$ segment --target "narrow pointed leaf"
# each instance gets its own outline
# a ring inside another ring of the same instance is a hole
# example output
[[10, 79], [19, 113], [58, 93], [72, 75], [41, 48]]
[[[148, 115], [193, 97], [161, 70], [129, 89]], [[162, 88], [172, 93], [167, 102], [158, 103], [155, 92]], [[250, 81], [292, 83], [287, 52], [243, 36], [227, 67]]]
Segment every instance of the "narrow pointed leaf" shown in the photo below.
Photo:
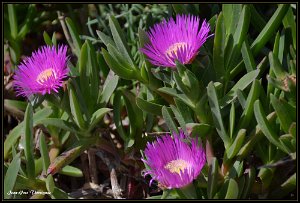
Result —
[[246, 130], [244, 129], [240, 129], [233, 143], [228, 149], [229, 150], [225, 150], [227, 151], [227, 155], [228, 159], [232, 159], [239, 151], [243, 144], [244, 139], [246, 135]]
[[110, 37], [106, 35], [102, 32], [98, 30], [97, 31], [96, 30], [97, 34], [102, 41], [107, 47], [109, 43], [110, 44], [113, 46], [115, 46], [115, 44], [111, 37]]
[[46, 31], [44, 31], [43, 36], [44, 40], [47, 45], [52, 45], [52, 42], [49, 36]]
[[18, 26], [17, 19], [16, 15], [15, 6], [14, 4], [10, 4], [6, 5], [8, 6], [8, 13], [10, 29], [12, 38], [15, 39], [16, 39], [16, 38], [18, 34]]
[[259, 70], [254, 70], [244, 75], [234, 86], [221, 100], [220, 98], [220, 108], [222, 109], [226, 106], [232, 101], [236, 98], [236, 90], [238, 89], [243, 90], [250, 84], [255, 80], [259, 73]]
[[126, 61], [134, 67], [133, 59], [132, 58], [130, 54], [129, 48], [128, 48], [125, 36], [123, 34], [124, 32], [122, 31], [120, 26], [118, 22], [114, 16], [110, 16], [109, 20], [109, 24], [117, 49], [121, 52], [122, 56], [126, 59]]
[[225, 76], [224, 58], [225, 42], [225, 29], [222, 11], [218, 17], [216, 25], [215, 37], [214, 39], [213, 58], [213, 66], [218, 80], [222, 79], [220, 78], [224, 76]]
[[253, 55], [256, 56], [259, 52], [265, 45], [270, 39], [276, 31], [281, 24], [284, 17], [289, 8], [290, 5], [288, 4], [280, 4], [275, 12], [271, 18], [265, 26], [258, 36], [254, 41], [251, 46], [251, 50], [253, 51]]
[[4, 199], [10, 199], [11, 197], [11, 196], [7, 194], [11, 191], [13, 191], [14, 187], [21, 164], [20, 153], [18, 153], [13, 159], [10, 164], [5, 175], [4, 180]]
[[233, 179], [229, 179], [228, 188], [225, 198], [226, 199], [237, 199], [239, 191], [239, 188], [237, 182]]
[[173, 118], [173, 116], [170, 110], [165, 106], [163, 106], [162, 109], [162, 115], [171, 133], [179, 133], [177, 126], [174, 121]]
[[147, 101], [139, 97], [137, 97], [136, 100], [137, 106], [144, 111], [145, 111], [152, 114], [161, 116], [162, 114], [162, 108], [163, 106], [159, 104], [154, 103], [150, 101]]
[[81, 169], [68, 165], [64, 167], [63, 167], [59, 173], [65, 175], [73, 177], [83, 177], [83, 173]]
[[116, 75], [113, 76], [113, 77], [108, 80], [108, 79], [105, 81], [102, 93], [101, 95], [100, 104], [107, 104], [110, 98], [114, 91], [117, 86], [119, 79], [120, 78]]
[[253, 71], [254, 70], [256, 66], [255, 61], [253, 56], [249, 45], [247, 40], [245, 40], [242, 45], [242, 50], [241, 48], [242, 53], [243, 61], [244, 59], [245, 66], [247, 70], [247, 72]]
[[212, 81], [208, 85], [207, 89], [207, 93], [209, 102], [211, 109], [212, 114], [214, 122], [214, 124], [219, 135], [223, 141], [226, 147], [229, 144], [230, 140], [230, 139], [227, 134], [224, 126], [222, 117], [216, 91]]
[[284, 147], [281, 144], [278, 139], [279, 139], [274, 130], [268, 122], [266, 118], [266, 115], [259, 100], [256, 100], [254, 104], [254, 113], [258, 124], [264, 134], [271, 143], [272, 143], [284, 152], [288, 153]]
[[277, 99], [272, 93], [270, 96], [272, 106], [273, 106], [275, 110], [281, 124], [281, 126], [283, 129], [285, 133], [289, 133], [289, 129], [292, 123], [296, 121], [296, 108], [294, 108], [288, 103], [285, 100], [281, 99]]
[[51, 174], [50, 173], [47, 177], [46, 182], [46, 187], [48, 191], [48, 192], [53, 193], [55, 185], [53, 178]]
[[102, 48], [102, 52], [105, 60], [109, 67], [118, 75], [122, 78], [129, 80], [133, 79], [135, 78], [135, 74], [133, 70], [131, 69], [126, 68], [117, 62], [106, 50]]
[[34, 154], [33, 149], [34, 151], [33, 140], [33, 110], [31, 105], [29, 103], [28, 105], [25, 114], [24, 121], [25, 121], [24, 125], [25, 143], [25, 149], [24, 147], [26, 160], [27, 176], [30, 178], [35, 178], [35, 169], [34, 158]]
[[[8, 158], [9, 152], [20, 136], [21, 136], [23, 128], [25, 122], [24, 121], [20, 123], [12, 130], [11, 130], [4, 143], [4, 159], [6, 160]], [[47, 117], [52, 114], [53, 111], [49, 108], [45, 108], [37, 112], [33, 115], [33, 124], [35, 125], [41, 120]]]
[[219, 168], [218, 161], [215, 156], [212, 159], [212, 163], [209, 169], [208, 177], [207, 194], [209, 199], [212, 199], [216, 193], [218, 188], [217, 189], [217, 184], [219, 173]]
[[71, 112], [77, 125], [82, 129], [85, 129], [85, 122], [83, 116], [82, 111], [79, 104], [78, 97], [75, 92], [73, 87], [71, 86], [73, 85], [69, 85], [69, 94], [70, 102]]
[[99, 109], [95, 112], [93, 114], [91, 118], [91, 122], [89, 126], [89, 131], [93, 129], [94, 129], [94, 128], [100, 121], [104, 116], [107, 113], [113, 109], [106, 108], [102, 108], [100, 109]]
[[44, 134], [42, 133], [40, 136], [39, 140], [39, 144], [40, 150], [43, 166], [43, 170], [45, 173], [45, 175], [50, 164], [50, 160], [48, 152], [47, 144], [46, 143]]
[[65, 20], [69, 31], [72, 39], [72, 43], [73, 43], [76, 49], [75, 52], [78, 57], [80, 56], [80, 52], [82, 44], [79, 37], [79, 34], [72, 20], [70, 19], [72, 18], [66, 17]]

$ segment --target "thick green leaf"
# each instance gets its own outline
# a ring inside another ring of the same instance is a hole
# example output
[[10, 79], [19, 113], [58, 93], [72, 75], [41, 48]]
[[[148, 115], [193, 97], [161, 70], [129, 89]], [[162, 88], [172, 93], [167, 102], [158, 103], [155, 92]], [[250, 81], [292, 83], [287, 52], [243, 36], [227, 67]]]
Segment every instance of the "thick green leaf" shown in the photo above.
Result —
[[27, 102], [23, 101], [16, 100], [4, 99], [4, 106], [7, 107], [11, 108], [15, 108], [22, 111], [25, 111], [27, 106]]
[[73, 123], [57, 118], [44, 118], [40, 120], [37, 123], [37, 124], [48, 125], [54, 126], [65, 130], [68, 131], [72, 132], [73, 133], [78, 133], [78, 130], [77, 130], [75, 125]]
[[210, 125], [202, 123], [198, 124], [200, 123], [186, 123], [186, 127], [188, 132], [192, 131], [191, 132], [191, 137], [200, 137], [204, 139], [205, 139], [208, 134], [212, 129], [212, 127]]
[[284, 146], [289, 153], [295, 152], [296, 151], [296, 147], [294, 146], [292, 142], [293, 138], [294, 137], [290, 134], [283, 134], [285, 135], [281, 135], [279, 138], [280, 143]]
[[41, 156], [43, 164], [43, 170], [45, 173], [45, 175], [50, 164], [50, 160], [48, 152], [47, 144], [46, 143], [44, 134], [42, 133], [39, 138], [39, 144]]
[[252, 84], [251, 88], [246, 101], [244, 111], [239, 122], [237, 129], [246, 128], [247, 128], [253, 117], [253, 106], [254, 102], [258, 99], [260, 92], [260, 87], [259, 89], [260, 84], [258, 80], [254, 80]]
[[249, 26], [250, 22], [250, 7], [249, 9], [248, 5], [244, 5], [242, 10], [240, 14], [239, 20], [237, 25], [233, 36], [234, 40], [234, 46], [237, 46], [237, 50], [239, 51], [245, 38], [248, 31]]
[[229, 180], [227, 192], [225, 198], [226, 199], [237, 199], [239, 191], [239, 188], [237, 182], [233, 179], [230, 178]]
[[17, 177], [18, 173], [20, 169], [21, 161], [20, 157], [20, 153], [18, 153], [13, 159], [10, 164], [5, 175], [4, 180], [4, 199], [10, 199], [11, 197], [12, 196], [8, 195], [8, 192], [13, 191], [14, 187]]
[[29, 103], [25, 112], [24, 122], [24, 131], [25, 137], [24, 142], [25, 140], [25, 146], [24, 148], [26, 160], [27, 176], [30, 178], [35, 178], [35, 170], [34, 155], [33, 136], [33, 110], [31, 105]]
[[[244, 172], [243, 167], [244, 163], [242, 162], [244, 161], [236, 160], [233, 165], [229, 171], [229, 175], [227, 175], [231, 178], [241, 177], [241, 174], [242, 176]], [[242, 191], [239, 189], [240, 192], [239, 193]], [[240, 183], [239, 184], [240, 186]]]
[[[237, 156], [238, 156], [240, 160], [244, 159], [252, 150], [252, 149], [259, 140], [264, 137], [261, 129], [258, 124], [255, 128], [255, 130], [253, 130], [248, 140], [243, 146], [239, 152]], [[274, 121], [276, 118], [276, 114], [274, 111], [267, 116], [267, 121], [270, 123], [274, 122]]]
[[269, 56], [270, 66], [271, 68], [274, 72], [277, 78], [282, 79], [284, 79], [287, 74], [283, 69], [277, 57], [271, 52], [270, 51]]
[[162, 114], [162, 108], [163, 106], [159, 104], [154, 103], [150, 101], [147, 101], [139, 97], [136, 98], [136, 103], [139, 108], [144, 111], [148, 112], [148, 113], [161, 116]]
[[290, 27], [292, 32], [293, 46], [295, 49], [296, 47], [297, 38], [296, 35], [296, 23], [293, 12], [292, 7], [290, 7], [288, 11], [283, 20], [283, 24], [285, 28], [286, 28]]
[[235, 125], [235, 108], [234, 101], [231, 106], [230, 112], [229, 123], [229, 133], [231, 139], [233, 136], [234, 129]]
[[68, 165], [64, 167], [63, 167], [59, 173], [65, 175], [73, 177], [83, 177], [83, 171], [82, 173], [81, 169]]
[[47, 177], [46, 182], [46, 187], [48, 191], [48, 192], [53, 193], [53, 192], [55, 185], [53, 178], [51, 174], [50, 173]]
[[131, 92], [123, 89], [122, 92], [125, 97], [124, 98], [125, 103], [128, 114], [129, 119], [130, 123], [134, 124], [135, 125], [130, 125], [131, 130], [130, 134], [132, 139], [133, 137], [140, 138], [139, 136], [137, 137], [135, 136], [138, 134], [142, 133], [141, 131], [143, 127], [143, 113], [140, 108], [136, 105], [136, 95]]
[[193, 109], [195, 108], [195, 106], [186, 95], [179, 93], [176, 89], [167, 87], [161, 87], [163, 88], [159, 88], [158, 91], [165, 93], [178, 98], [180, 99], [189, 106]]
[[55, 187], [54, 188], [52, 195], [51, 193], [51, 198], [54, 199], [71, 199], [66, 192], [65, 192], [59, 188]]
[[218, 161], [215, 156], [212, 159], [212, 163], [209, 169], [208, 177], [207, 194], [209, 199], [212, 199], [216, 193], [218, 188], [217, 187], [218, 178], [219, 174], [219, 168]]
[[25, 177], [21, 175], [18, 175], [15, 184], [15, 190], [20, 190], [25, 189], [34, 190], [39, 191], [37, 190], [46, 191], [47, 189], [45, 183], [45, 182], [39, 179], [32, 179]]
[[79, 66], [80, 82], [80, 86], [81, 90], [85, 90], [81, 92], [83, 93], [84, 98], [88, 99], [89, 97], [89, 91], [85, 91], [89, 88], [89, 75], [87, 72], [87, 65], [88, 55], [87, 44], [87, 40], [82, 46], [81, 48], [79, 62]]
[[70, 101], [71, 112], [77, 125], [82, 129], [85, 129], [86, 125], [86, 124], [83, 117], [82, 111], [80, 107], [79, 100], [78, 102], [78, 97], [73, 88], [70, 84], [68, 90]]
[[190, 109], [186, 104], [185, 106], [185, 103], [179, 99], [175, 98], [174, 100], [178, 110], [183, 118], [186, 124], [187, 123], [191, 123], [193, 122], [192, 113]]
[[218, 19], [216, 25], [216, 29], [214, 39], [213, 58], [213, 65], [216, 75], [217, 79], [219, 80], [223, 77], [225, 76], [224, 57], [225, 43], [225, 29], [222, 11], [218, 17]]
[[212, 116], [213, 116], [214, 124], [219, 135], [223, 141], [226, 148], [230, 142], [230, 138], [228, 136], [224, 126], [222, 117], [220, 109], [219, 103], [216, 92], [213, 82], [208, 83], [207, 92], [209, 103], [211, 108]]
[[121, 109], [122, 99], [121, 101], [122, 95], [120, 91], [116, 91], [114, 96], [113, 103], [113, 115], [114, 115], [113, 119], [116, 126], [117, 131], [118, 133], [124, 141], [128, 139], [128, 137], [129, 137], [124, 129], [122, 124], [121, 113], [122, 107]]
[[107, 104], [110, 98], [114, 91], [117, 86], [119, 79], [120, 78], [116, 75], [115, 74], [112, 78], [106, 79], [105, 83], [104, 84], [103, 90], [101, 95], [100, 104], [105, 105], [103, 104]]
[[272, 143], [284, 152], [288, 153], [284, 147], [281, 144], [278, 139], [279, 139], [277, 135], [274, 131], [269, 122], [267, 121], [266, 116], [266, 115], [259, 100], [256, 100], [254, 104], [254, 113], [258, 124], [264, 134], [271, 143]]
[[117, 46], [115, 44], [114, 41], [111, 39], [112, 38], [106, 35], [102, 32], [98, 30], [96, 30], [96, 32], [99, 37], [106, 46], [108, 46], [108, 44], [110, 44], [115, 47]]
[[[91, 42], [87, 40], [88, 58], [88, 64], [87, 68], [89, 81], [90, 81], [89, 94], [90, 96], [88, 101], [87, 102], [87, 106], [89, 110], [89, 112], [92, 112], [93, 108], [96, 104], [98, 97], [98, 95], [99, 91], [94, 91], [99, 89], [99, 71], [97, 67], [97, 65], [96, 52], [94, 47]], [[76, 90], [78, 94], [79, 94], [79, 90]]]
[[175, 117], [177, 120], [181, 128], [184, 132], [186, 134], [187, 134], [186, 123], [184, 120], [184, 119], [181, 114], [178, 110], [174, 105], [170, 105], [171, 109], [173, 112], [175, 116]]
[[126, 68], [123, 66], [112, 57], [106, 50], [102, 48], [101, 50], [102, 50], [103, 55], [106, 62], [110, 68], [111, 69], [118, 75], [122, 78], [129, 80], [133, 79], [135, 78], [135, 74], [134, 70]]
[[260, 33], [256, 39], [254, 41], [251, 46], [251, 49], [254, 56], [256, 56], [259, 52], [271, 38], [281, 24], [284, 17], [289, 8], [289, 4], [280, 4], [275, 12], [264, 28]]
[[268, 188], [272, 182], [273, 176], [274, 178], [274, 169], [270, 168], [261, 168], [259, 171], [258, 175], [257, 175], [261, 180], [262, 184], [262, 188]]
[[173, 119], [173, 116], [170, 110], [171, 109], [169, 109], [165, 106], [163, 106], [162, 109], [162, 115], [171, 133], [177, 133], [178, 135], [179, 131], [178, 128], [176, 124]]
[[243, 144], [244, 139], [246, 135], [246, 130], [244, 129], [240, 129], [233, 143], [228, 149], [227, 151], [226, 149], [228, 159], [232, 159], [239, 151]]
[[87, 131], [90, 131], [94, 129], [94, 128], [100, 121], [104, 116], [107, 113], [113, 109], [106, 108], [102, 108], [100, 109], [99, 109], [95, 112], [93, 114], [91, 118], [91, 122], [89, 126], [89, 130]]
[[232, 52], [229, 54], [229, 58], [227, 59], [228, 63], [224, 65], [227, 70], [229, 67], [230, 71], [233, 65], [233, 62], [236, 62], [238, 58], [237, 57], [239, 54], [243, 43], [246, 37], [250, 23], [250, 10], [248, 6], [246, 5], [244, 5], [241, 13], [239, 19], [238, 23], [233, 36], [234, 42]]
[[296, 121], [296, 108], [293, 108], [289, 103], [282, 99], [277, 99], [272, 93], [270, 96], [272, 106], [273, 106], [279, 119], [281, 126], [285, 133], [289, 133], [289, 130], [292, 123]]
[[220, 108], [222, 109], [230, 103], [237, 97], [236, 90], [238, 89], [243, 90], [250, 84], [255, 80], [259, 73], [259, 70], [254, 70], [244, 75], [234, 86], [222, 99], [221, 98], [219, 102], [220, 104]]
[[238, 100], [242, 108], [245, 109], [246, 103], [246, 99], [245, 94], [242, 90], [238, 89], [237, 88], [236, 92]]
[[46, 31], [44, 31], [43, 36], [44, 40], [46, 44], [51, 46], [52, 44], [51, 38], [49, 36]]
[[76, 50], [75, 54], [79, 57], [80, 56], [80, 52], [82, 44], [79, 37], [78, 31], [77, 31], [75, 26], [72, 20], [70, 19], [72, 18], [66, 17], [65, 20], [69, 31], [72, 39], [72, 43], [73, 43], [76, 49], [75, 52]]
[[16, 15], [15, 6], [14, 4], [8, 4], [7, 7], [8, 5], [8, 10], [9, 22], [11, 35], [13, 39], [17, 39], [16, 38], [18, 34], [18, 26], [17, 19]]
[[57, 46], [56, 32], [53, 32], [52, 39], [53, 40], [51, 40], [53, 45], [56, 46]]
[[[21, 136], [24, 124], [24, 121], [19, 124], [12, 130], [11, 130], [4, 143], [4, 158], [5, 160], [8, 158], [9, 152], [10, 151], [12, 147], [18, 139]], [[35, 125], [41, 120], [47, 117], [52, 114], [52, 109], [49, 108], [45, 108], [37, 112], [33, 115], [33, 124]]]
[[222, 4], [222, 11], [224, 16], [224, 20], [226, 31], [226, 36], [228, 36], [230, 34], [234, 34], [234, 33], [236, 29], [241, 12], [242, 8], [242, 4]]
[[176, 83], [182, 90], [190, 99], [191, 101], [196, 102], [197, 102], [204, 88], [200, 87], [200, 85], [195, 74], [188, 69], [182, 64], [178, 61], [176, 59], [176, 65], [179, 75], [174, 72], [173, 73]]
[[116, 47], [121, 54], [128, 63], [134, 67], [135, 67], [133, 60], [130, 54], [130, 51], [127, 45], [126, 39], [123, 33], [125, 32], [123, 31], [122, 31], [120, 26], [118, 22], [115, 17], [111, 15], [109, 19], [109, 24], [113, 37]]
[[245, 66], [247, 70], [247, 72], [253, 71], [254, 70], [256, 66], [255, 61], [253, 56], [249, 45], [247, 40], [245, 40], [242, 45], [242, 50], [241, 48], [242, 55], [245, 65]]

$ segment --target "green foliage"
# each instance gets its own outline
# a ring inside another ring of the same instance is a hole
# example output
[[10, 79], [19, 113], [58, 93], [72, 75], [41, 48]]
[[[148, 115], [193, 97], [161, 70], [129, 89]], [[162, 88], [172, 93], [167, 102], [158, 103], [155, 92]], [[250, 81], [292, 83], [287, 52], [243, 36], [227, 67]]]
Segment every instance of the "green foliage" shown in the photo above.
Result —
[[[66, 39], [69, 44], [71, 59], [68, 63], [70, 70], [69, 77], [58, 93], [42, 96], [36, 95], [28, 101], [22, 101], [5, 98], [4, 105], [8, 112], [16, 112], [24, 117], [7, 135], [4, 142], [5, 181], [4, 198], [19, 198], [15, 196], [7, 196], [8, 191], [27, 189], [52, 192], [46, 197], [62, 199], [70, 198], [54, 180], [57, 175], [63, 175], [75, 178], [83, 177], [85, 172], [75, 164], [78, 157], [86, 150], [106, 151], [112, 154], [115, 162], [107, 165], [110, 171], [117, 164], [116, 170], [120, 172], [125, 167], [131, 167], [137, 173], [143, 168], [137, 151], [144, 150], [147, 142], [156, 138], [151, 135], [182, 132], [201, 139], [207, 154], [207, 162], [195, 182], [186, 188], [171, 190], [163, 189], [162, 194], [150, 197], [150, 199], [187, 198], [216, 199], [284, 198], [291, 192], [296, 192], [296, 168], [290, 164], [296, 160], [297, 127], [296, 114], [296, 47], [296, 33], [295, 8], [289, 4], [270, 5], [244, 4], [110, 4], [84, 6], [79, 9], [88, 15], [86, 25], [81, 25], [78, 20], [77, 11], [73, 11], [72, 6], [49, 6], [47, 12], [51, 20], [54, 12], [56, 21], [61, 23]], [[189, 64], [181, 64], [178, 60], [174, 69], [155, 67], [139, 49], [151, 41], [147, 32], [151, 26], [165, 18], [173, 17], [177, 14], [191, 14], [198, 15], [209, 22], [212, 35], [201, 48], [197, 57]], [[4, 11], [5, 38], [13, 64], [17, 66], [23, 53], [22, 42], [35, 24], [41, 25], [44, 19], [35, 5], [7, 4]], [[50, 33], [40, 32], [41, 39], [49, 46], [57, 46], [56, 32]], [[122, 146], [117, 149], [107, 138], [114, 135]], [[27, 17], [23, 19], [17, 14], [24, 10]], [[63, 10], [69, 17], [61, 16]], [[288, 172], [280, 165], [289, 168]]]

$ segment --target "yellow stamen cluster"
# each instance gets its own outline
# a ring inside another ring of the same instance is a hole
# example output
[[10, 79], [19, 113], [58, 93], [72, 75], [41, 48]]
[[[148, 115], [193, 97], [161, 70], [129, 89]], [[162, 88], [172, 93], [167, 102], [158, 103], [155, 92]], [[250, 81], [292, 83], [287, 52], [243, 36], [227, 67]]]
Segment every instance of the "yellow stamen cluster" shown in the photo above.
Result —
[[184, 171], [184, 169], [186, 169], [189, 165], [186, 161], [181, 159], [176, 159], [178, 160], [173, 160], [166, 164], [164, 168], [169, 170], [172, 173], [176, 173], [180, 174], [180, 171]]
[[52, 68], [48, 68], [50, 69], [47, 69], [43, 71], [37, 76], [36, 81], [40, 84], [44, 83], [46, 81], [52, 76], [54, 76], [55, 79], [56, 77], [56, 73]]
[[185, 42], [181, 42], [173, 44], [166, 50], [165, 54], [168, 56], [172, 56], [172, 52], [173, 53], [177, 56], [177, 53], [179, 49], [185, 47], [183, 46], [187, 46], [187, 43]]

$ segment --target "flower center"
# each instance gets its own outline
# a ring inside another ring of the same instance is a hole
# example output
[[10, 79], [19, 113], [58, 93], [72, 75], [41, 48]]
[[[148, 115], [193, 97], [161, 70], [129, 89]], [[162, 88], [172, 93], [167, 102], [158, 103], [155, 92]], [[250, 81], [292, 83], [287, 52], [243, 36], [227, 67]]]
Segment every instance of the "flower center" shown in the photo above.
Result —
[[187, 46], [187, 43], [185, 42], [180, 42], [173, 44], [166, 50], [165, 54], [169, 56], [172, 56], [172, 53], [175, 53], [176, 57], [177, 55], [178, 49], [183, 48], [181, 47]]
[[44, 83], [47, 80], [52, 76], [54, 76], [55, 80], [56, 78], [56, 72], [51, 68], [49, 68], [43, 71], [37, 76], [36, 81], [40, 84]]
[[169, 170], [172, 173], [176, 173], [180, 174], [180, 171], [184, 171], [184, 169], [185, 169], [189, 166], [188, 162], [185, 162], [187, 161], [180, 159], [176, 159], [178, 160], [173, 160], [166, 164], [164, 168]]

